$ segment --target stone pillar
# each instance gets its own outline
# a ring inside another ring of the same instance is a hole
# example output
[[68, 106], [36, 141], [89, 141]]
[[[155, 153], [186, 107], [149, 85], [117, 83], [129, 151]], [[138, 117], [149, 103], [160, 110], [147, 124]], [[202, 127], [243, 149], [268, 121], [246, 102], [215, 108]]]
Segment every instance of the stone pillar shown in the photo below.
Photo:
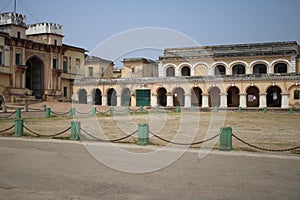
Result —
[[173, 94], [169, 94], [171, 93], [167, 94], [167, 106], [173, 106]]
[[23, 72], [21, 76], [22, 76], [22, 83], [21, 87], [24, 88], [26, 87], [26, 72]]
[[227, 93], [221, 93], [220, 96], [220, 108], [227, 108]]
[[244, 108], [248, 107], [247, 106], [247, 102], [246, 104], [247, 101], [246, 100], [247, 94], [239, 94], [239, 107]]
[[151, 99], [151, 106], [153, 107], [157, 106], [157, 95], [156, 94], [152, 94]]
[[107, 95], [102, 95], [102, 105], [105, 106], [107, 105]]
[[121, 95], [116, 95], [117, 97], [117, 104], [115, 105], [120, 106], [121, 106]]
[[87, 95], [87, 104], [92, 104], [93, 102], [93, 100], [92, 95]]
[[191, 94], [185, 94], [185, 102], [184, 107], [186, 108], [190, 108], [191, 106]]
[[289, 108], [289, 93], [281, 93], [281, 108]]
[[259, 108], [263, 108], [267, 106], [266, 95], [268, 94], [264, 93], [260, 93], [259, 96]]
[[163, 77], [163, 66], [161, 60], [158, 65], [158, 75], [159, 77]]
[[209, 95], [207, 94], [202, 94], [202, 107], [206, 108], [209, 107]]
[[288, 73], [296, 73], [296, 56], [292, 55], [294, 56], [291, 56], [291, 61], [290, 72], [288, 69]]

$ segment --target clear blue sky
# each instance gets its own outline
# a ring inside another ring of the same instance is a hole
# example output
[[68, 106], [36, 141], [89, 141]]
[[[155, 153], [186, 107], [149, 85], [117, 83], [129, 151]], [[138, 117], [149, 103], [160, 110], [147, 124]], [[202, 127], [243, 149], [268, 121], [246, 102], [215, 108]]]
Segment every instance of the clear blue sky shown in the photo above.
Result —
[[[197, 41], [200, 45], [213, 45], [277, 41], [285, 41], [294, 40], [300, 43], [300, 0], [83, 0], [17, 0], [17, 12], [27, 15], [27, 24], [42, 22], [54, 22], [63, 25], [64, 43], [81, 47], [91, 50], [98, 44], [111, 36], [130, 29], [145, 27], [159, 27], [171, 29], [184, 33]], [[0, 12], [13, 11], [13, 0], [0, 0]]]

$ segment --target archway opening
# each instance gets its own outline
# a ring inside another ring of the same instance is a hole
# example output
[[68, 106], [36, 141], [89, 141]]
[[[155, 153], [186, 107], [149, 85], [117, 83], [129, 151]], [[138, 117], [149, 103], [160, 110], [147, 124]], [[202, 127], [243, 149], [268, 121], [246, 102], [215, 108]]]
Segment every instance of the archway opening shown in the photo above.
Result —
[[275, 63], [274, 69], [274, 73], [287, 73], [287, 65], [284, 63], [277, 63], [276, 65]]
[[40, 58], [39, 60], [39, 58], [35, 56], [27, 60], [26, 64], [27, 68], [26, 73], [26, 88], [27, 88], [33, 91], [32, 94], [34, 96], [39, 99], [41, 99], [44, 93], [44, 64]]
[[184, 76], [190, 76], [191, 74], [191, 72], [190, 67], [186, 66], [182, 68], [181, 71], [181, 75]]
[[162, 106], [166, 106], [167, 104], [167, 90], [164, 88], [159, 88], [157, 92], [157, 105]]
[[240, 64], [236, 64], [238, 65], [233, 66], [232, 70], [232, 74], [235, 75], [241, 75], [245, 74], [245, 66]]
[[167, 77], [171, 77], [175, 76], [175, 69], [172, 67], [168, 67], [166, 70], [166, 75]]
[[115, 89], [111, 88], [110, 88], [107, 93], [107, 105], [110, 106], [116, 106], [117, 104], [117, 98]]
[[254, 64], [253, 70], [253, 74], [257, 75], [266, 74], [267, 74], [267, 66], [264, 64], [256, 64], [255, 66]]
[[233, 86], [229, 88], [227, 92], [227, 106], [230, 107], [238, 107], [239, 105], [239, 89], [235, 86]]
[[220, 105], [220, 89], [217, 87], [212, 87], [209, 91], [209, 106], [211, 107], [215, 107], [215, 106], [219, 107]]
[[268, 87], [267, 94], [267, 107], [281, 107], [281, 89], [277, 86], [273, 86], [269, 88]]
[[185, 101], [183, 100], [185, 100], [184, 95], [185, 93], [183, 89], [179, 87], [175, 89], [173, 93], [173, 106], [184, 106]]
[[193, 87], [191, 94], [191, 103], [194, 107], [195, 106], [201, 107], [202, 105], [202, 92], [201, 88], [197, 87]]
[[87, 91], [84, 89], [80, 89], [78, 93], [79, 101], [79, 103], [86, 104], [87, 104]]
[[97, 88], [98, 89], [93, 90], [93, 104], [96, 105], [102, 105], [102, 94], [101, 90]]
[[121, 106], [131, 106], [131, 90], [130, 92], [129, 88], [125, 88], [127, 89], [124, 89], [121, 95]]
[[247, 107], [258, 107], [259, 105], [259, 89], [257, 87], [253, 86], [252, 86], [248, 88], [247, 91]]
[[225, 66], [221, 65], [217, 65], [214, 69], [214, 75], [226, 75], [226, 70]]

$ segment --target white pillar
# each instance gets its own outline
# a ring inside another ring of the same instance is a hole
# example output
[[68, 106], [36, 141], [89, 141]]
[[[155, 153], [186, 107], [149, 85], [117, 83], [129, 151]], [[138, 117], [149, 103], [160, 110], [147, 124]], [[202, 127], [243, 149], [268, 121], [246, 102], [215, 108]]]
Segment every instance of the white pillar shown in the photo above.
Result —
[[267, 94], [265, 93], [260, 93], [259, 96], [259, 108], [263, 108], [267, 106], [266, 97]]
[[220, 96], [220, 108], [227, 108], [227, 93], [221, 93]]
[[173, 104], [173, 95], [171, 94], [167, 94], [167, 106], [171, 106], [172, 108]]
[[184, 107], [186, 108], [190, 108], [191, 106], [191, 94], [185, 94], [185, 102]]
[[157, 105], [157, 95], [156, 94], [152, 94], [151, 99], [151, 105], [152, 107], [156, 107]]
[[161, 60], [158, 65], [158, 75], [159, 77], [163, 77], [163, 66]]
[[92, 95], [87, 95], [87, 104], [92, 104], [93, 102], [93, 100]]
[[247, 107], [246, 100], [246, 95], [248, 94], [239, 94], [239, 105], [240, 103], [239, 107], [246, 108]]
[[291, 56], [291, 61], [290, 72], [288, 69], [288, 73], [296, 73], [296, 56]]
[[209, 95], [207, 94], [202, 94], [202, 107], [206, 108], [209, 107]]
[[289, 93], [281, 93], [281, 108], [289, 108]]
[[121, 106], [121, 95], [116, 95], [117, 97], [117, 104], [115, 105], [120, 106]]
[[105, 106], [107, 105], [107, 95], [102, 95], [102, 105]]

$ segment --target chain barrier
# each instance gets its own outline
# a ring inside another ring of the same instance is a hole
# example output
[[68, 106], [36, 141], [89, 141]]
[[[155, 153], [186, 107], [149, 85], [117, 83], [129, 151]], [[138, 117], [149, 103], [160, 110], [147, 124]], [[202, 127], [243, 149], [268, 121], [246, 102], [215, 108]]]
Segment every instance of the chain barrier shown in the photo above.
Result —
[[134, 109], [130, 108], [131, 113], [132, 112], [136, 112], [140, 110], [140, 108]]
[[12, 125], [12, 126], [3, 130], [0, 130], [0, 133], [3, 133], [8, 131], [14, 128], [15, 126], [16, 125]]
[[52, 111], [50, 112], [56, 116], [63, 116], [67, 115], [72, 111], [68, 111], [64, 113], [59, 113]]
[[239, 141], [253, 148], [265, 151], [279, 152], [290, 151], [295, 150], [300, 148], [300, 146], [292, 147], [293, 148], [281, 149], [270, 149], [262, 147], [257, 146], [249, 143], [243, 140], [237, 136], [232, 133], [232, 136]]
[[132, 136], [138, 132], [138, 130], [137, 130], [126, 136], [121, 138], [115, 139], [107, 139], [109, 140], [101, 139], [99, 138], [94, 136], [84, 129], [82, 127], [81, 130], [83, 132], [97, 141], [106, 142], [115, 142], [123, 140], [128, 138]]
[[106, 113], [110, 112], [110, 108], [106, 111], [100, 111], [96, 110], [96, 113], [102, 114], [106, 114]]
[[70, 130], [72, 128], [70, 127], [69, 127], [66, 129], [58, 133], [53, 134], [49, 135], [40, 134], [30, 129], [24, 125], [23, 124], [24, 129], [25, 129], [31, 133], [37, 136], [44, 137], [54, 137], [62, 134]]
[[8, 115], [9, 116], [0, 117], [0, 118], [5, 119], [10, 117], [14, 115], [15, 113], [16, 115], [16, 111], [14, 111], [14, 112]]
[[80, 112], [76, 110], [74, 111], [79, 114], [86, 115], [92, 113], [93, 110], [91, 110], [88, 112]]
[[207, 139], [201, 141], [189, 143], [185, 143], [175, 142], [165, 139], [157, 135], [160, 133], [156, 134], [152, 133], [154, 132], [149, 131], [150, 134], [159, 139], [168, 143], [174, 144], [177, 145], [190, 146], [204, 143], [214, 139], [218, 137], [221, 134], [218, 134]]
[[121, 110], [114, 109], [115, 112], [121, 113], [126, 112], [126, 107], [125, 109], [121, 109]]

